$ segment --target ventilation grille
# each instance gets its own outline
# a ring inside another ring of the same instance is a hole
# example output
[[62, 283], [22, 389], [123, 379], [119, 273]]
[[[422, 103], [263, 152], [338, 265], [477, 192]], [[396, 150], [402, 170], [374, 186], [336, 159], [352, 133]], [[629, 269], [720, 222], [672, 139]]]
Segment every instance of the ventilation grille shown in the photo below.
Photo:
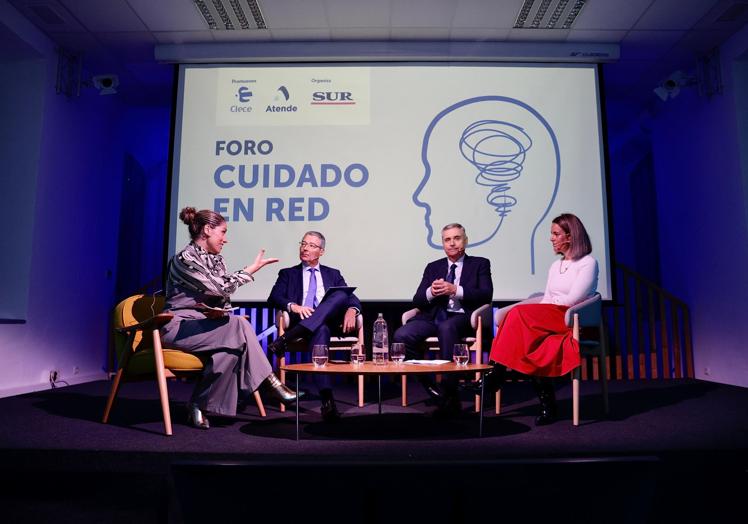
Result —
[[239, 30], [266, 29], [266, 24], [257, 0], [193, 0], [196, 6], [211, 30]]
[[525, 0], [519, 12], [515, 21], [514, 28], [525, 29], [570, 29], [584, 6], [587, 0]]

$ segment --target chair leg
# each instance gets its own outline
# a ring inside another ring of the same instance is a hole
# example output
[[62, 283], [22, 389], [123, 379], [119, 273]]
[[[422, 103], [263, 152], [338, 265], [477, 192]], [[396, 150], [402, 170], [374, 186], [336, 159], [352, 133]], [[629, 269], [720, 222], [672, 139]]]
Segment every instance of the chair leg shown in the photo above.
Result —
[[[475, 402], [475, 411], [477, 414], [480, 410], [480, 395], [475, 395], [474, 404]], [[481, 373], [477, 372], [476, 372], [475, 376], [475, 380], [478, 381], [481, 379]]]
[[[280, 372], [280, 379], [281, 383], [285, 384], [286, 382], [286, 373], [285, 371], [281, 369]], [[286, 363], [286, 359], [285, 354], [279, 358], [279, 367], [284, 367]], [[280, 412], [285, 412], [286, 410], [285, 405], [281, 402], [279, 406]]]
[[500, 415], [501, 407], [501, 389], [498, 389], [495, 394], [495, 411], [496, 415]]
[[[582, 365], [581, 365], [572, 371], [573, 419], [573, 426], [579, 426], [579, 384], [580, 372], [584, 362], [582, 359]], [[575, 341], [579, 342], [579, 314], [575, 313], [573, 318], [572, 331], [572, 335]]]
[[253, 393], [255, 400], [261, 417], [266, 417], [266, 413], [262, 399], [258, 390]]
[[402, 399], [401, 404], [403, 407], [407, 407], [408, 403], [407, 396], [407, 379], [406, 375], [401, 375], [401, 381]]
[[114, 378], [111, 390], [108, 397], [102, 421], [104, 424], [108, 423], [108, 420], [113, 403], [116, 396], [118, 392], [123, 374], [123, 370], [121, 367], [117, 372]]
[[604, 323], [601, 319], [599, 330], [600, 336], [600, 356], [599, 360], [600, 364], [600, 377], [602, 390], [604, 411], [605, 415], [608, 415], [610, 410], [609, 406], [607, 362], [608, 361], [607, 340], [607, 334], [604, 327]]
[[579, 368], [576, 368], [572, 373], [572, 387], [573, 419], [573, 425], [578, 427], [579, 423]]
[[364, 376], [362, 375], [358, 375], [358, 407], [363, 407], [364, 405]]
[[164, 362], [159, 332], [157, 329], [153, 331], [153, 337], [154, 353], [157, 379], [164, 422], [165, 435], [172, 435], [172, 429], [169, 404], [168, 392], [164, 367]]
[[[482, 318], [479, 316], [477, 320], [477, 324], [475, 336], [476, 340], [471, 348], [475, 355], [475, 364], [482, 364]], [[480, 395], [476, 394], [474, 400], [474, 409], [476, 413], [480, 412]], [[475, 379], [477, 381], [481, 379], [481, 373], [476, 372]]]

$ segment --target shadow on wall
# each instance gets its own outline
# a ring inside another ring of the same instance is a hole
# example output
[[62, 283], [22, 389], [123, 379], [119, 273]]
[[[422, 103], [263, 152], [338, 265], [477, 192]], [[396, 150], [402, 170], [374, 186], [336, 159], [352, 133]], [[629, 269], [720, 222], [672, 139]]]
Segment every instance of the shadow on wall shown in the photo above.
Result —
[[155, 292], [161, 288], [161, 279], [164, 244], [164, 228], [166, 181], [166, 163], [162, 161], [147, 169], [132, 155], [128, 153], [124, 159], [124, 174], [119, 229], [117, 275], [115, 293], [115, 303], [133, 294], [143, 291]]

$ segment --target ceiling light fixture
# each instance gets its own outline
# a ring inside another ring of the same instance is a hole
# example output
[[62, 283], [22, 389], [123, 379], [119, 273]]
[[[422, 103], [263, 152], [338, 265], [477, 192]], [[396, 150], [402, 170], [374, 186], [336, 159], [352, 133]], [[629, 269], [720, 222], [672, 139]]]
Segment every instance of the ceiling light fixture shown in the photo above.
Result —
[[220, 19], [224, 26], [226, 30], [234, 30], [234, 26], [224, 6], [221, 2], [221, 0], [212, 0], [212, 3], [218, 13]]
[[577, 0], [569, 13], [562, 26], [562, 29], [570, 29], [573, 24], [580, 13], [586, 2], [586, 0]]
[[[263, 29], [267, 28], [266, 23], [257, 0], [192, 0], [207, 23], [209, 28], [213, 30], [242, 30]], [[247, 13], [252, 14], [250, 18]]]
[[539, 28], [542, 20], [546, 13], [551, 2], [551, 0], [542, 0], [542, 1], [531, 24], [530, 28], [535, 29]]
[[214, 30], [218, 29], [218, 26], [210, 11], [207, 6], [203, 0], [194, 0], [194, 2], [203, 17], [207, 23], [210, 29]]
[[258, 29], [265, 29], [267, 28], [265, 20], [258, 3], [256, 0], [248, 0], [248, 6], [250, 11], [254, 19], [256, 25]]
[[[573, 3], [569, 0], [542, 0], [538, 2], [535, 0], [524, 0], [516, 19], [513, 27], [517, 29], [558, 29], [559, 21], [563, 21], [560, 29], [570, 29], [587, 1], [585, 0], [575, 0]], [[527, 20], [531, 20], [530, 24], [526, 26]]]
[[238, 0], [230, 0], [231, 7], [232, 7], [236, 16], [240, 23], [240, 27], [245, 30], [249, 29], [249, 23], [243, 10]]
[[548, 22], [545, 28], [555, 28], [557, 23], [561, 16], [569, 1], [570, 0], [560, 0], [557, 5]]
[[525, 0], [515, 21], [514, 28], [523, 28], [526, 20], [533, 5], [535, 0]]

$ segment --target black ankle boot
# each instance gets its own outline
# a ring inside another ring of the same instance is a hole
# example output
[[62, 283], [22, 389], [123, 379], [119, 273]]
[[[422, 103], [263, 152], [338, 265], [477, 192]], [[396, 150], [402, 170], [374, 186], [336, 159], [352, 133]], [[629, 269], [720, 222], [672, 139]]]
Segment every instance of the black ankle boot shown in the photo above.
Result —
[[282, 383], [274, 373], [271, 373], [261, 385], [262, 390], [268, 394], [274, 399], [279, 401], [285, 405], [289, 405], [296, 401], [304, 395], [304, 392], [297, 393]]
[[320, 410], [322, 418], [325, 422], [337, 422], [341, 417], [340, 413], [337, 408], [335, 402], [331, 389], [320, 390], [321, 406]]
[[308, 329], [298, 324], [293, 326], [282, 335], [274, 340], [273, 342], [268, 345], [268, 350], [279, 358], [283, 356], [288, 350], [288, 344], [300, 338], [303, 339], [307, 339], [311, 333]]
[[282, 335], [274, 340], [273, 342], [268, 345], [268, 351], [274, 355], [279, 358], [284, 356], [287, 350], [287, 340], [285, 335]]
[[501, 389], [506, 378], [506, 367], [502, 364], [491, 361], [488, 363], [494, 367], [485, 373], [480, 380], [464, 383], [461, 388], [480, 393], [482, 387], [484, 387], [484, 393], [489, 395], [494, 393]]
[[429, 397], [428, 402], [434, 403], [438, 403], [443, 400], [445, 395], [442, 389], [430, 376], [424, 375], [418, 375], [418, 380], [421, 384], [427, 393]]
[[534, 377], [532, 381], [536, 392], [540, 401], [541, 410], [535, 421], [536, 426], [548, 425], [556, 421], [557, 415], [557, 409], [555, 396], [555, 392], [552, 379], [545, 377]]

